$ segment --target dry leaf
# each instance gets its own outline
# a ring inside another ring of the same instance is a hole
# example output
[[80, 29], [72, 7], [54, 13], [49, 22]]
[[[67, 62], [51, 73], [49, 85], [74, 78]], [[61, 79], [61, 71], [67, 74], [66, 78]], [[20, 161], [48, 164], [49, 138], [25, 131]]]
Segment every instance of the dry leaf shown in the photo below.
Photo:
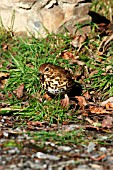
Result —
[[47, 100], [51, 100], [52, 98], [46, 93], [41, 97]]
[[99, 130], [99, 127], [91, 125], [86, 125], [86, 129], [91, 129], [89, 130], [94, 129]]
[[113, 103], [108, 102], [106, 105], [106, 109], [109, 110], [111, 108], [113, 108]]
[[106, 104], [111, 103], [113, 103], [113, 97], [110, 97], [110, 98], [100, 103], [102, 104], [99, 105], [103, 106], [106, 106]]
[[93, 106], [89, 106], [89, 110], [91, 113], [100, 114], [111, 113], [105, 110], [107, 109], [103, 109], [102, 107]]
[[69, 105], [69, 98], [67, 94], [65, 94], [65, 98], [61, 100], [61, 105], [64, 109], [65, 108]]
[[106, 155], [104, 154], [98, 157], [92, 157], [91, 156], [92, 160], [99, 161], [103, 159], [105, 159]]
[[0, 72], [0, 79], [4, 78], [5, 76], [5, 78], [9, 77], [9, 73], [6, 73]]
[[87, 117], [86, 116], [86, 120], [91, 124], [95, 123], [94, 122], [94, 121]]
[[69, 60], [75, 60], [76, 58], [72, 53], [72, 52], [65, 51], [61, 53], [61, 57], [64, 59]]
[[9, 73], [4, 73], [0, 72], [0, 89], [3, 89], [7, 82], [8, 76], [9, 78]]
[[85, 98], [86, 99], [88, 100], [91, 99], [91, 96], [87, 90], [83, 95]]
[[102, 127], [112, 128], [113, 126], [113, 117], [112, 117], [108, 115], [107, 115], [102, 122]]
[[31, 126], [31, 125], [34, 126], [38, 126], [42, 127], [43, 125], [41, 122], [37, 121], [34, 122], [32, 121], [28, 122], [27, 124]]
[[85, 120], [86, 120], [91, 124], [95, 123], [94, 122], [94, 121], [87, 117]]
[[8, 49], [8, 44], [4, 44], [3, 46], [2, 44], [2, 48], [4, 52]]
[[84, 110], [84, 108], [87, 104], [86, 99], [85, 101], [85, 97], [81, 96], [77, 96], [75, 97], [78, 101], [78, 105], [79, 103], [80, 108]]
[[73, 40], [71, 40], [73, 41], [69, 43], [74, 46], [76, 48], [81, 48], [81, 47], [83, 43], [86, 39], [87, 36], [85, 35], [77, 35], [79, 36], [75, 36]]
[[17, 89], [12, 92], [17, 96], [18, 100], [19, 99], [23, 97], [24, 88], [24, 84], [21, 84]]
[[91, 72], [88, 76], [91, 77], [99, 72], [97, 71], [99, 70], [95, 70]]

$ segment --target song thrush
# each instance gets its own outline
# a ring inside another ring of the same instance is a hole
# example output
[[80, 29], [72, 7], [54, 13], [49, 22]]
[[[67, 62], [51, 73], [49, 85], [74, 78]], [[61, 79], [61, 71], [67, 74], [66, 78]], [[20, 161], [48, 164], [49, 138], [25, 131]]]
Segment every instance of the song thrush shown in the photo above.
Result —
[[71, 95], [72, 96], [76, 95], [80, 95], [81, 91], [81, 87], [79, 83], [75, 82], [73, 78], [72, 79], [72, 74], [67, 70], [66, 70], [63, 68], [59, 66], [54, 65], [49, 63], [46, 63], [42, 64], [39, 68], [40, 78], [40, 82], [43, 89], [47, 91], [46, 92], [50, 95], [55, 96], [60, 94], [61, 96], [67, 94]]

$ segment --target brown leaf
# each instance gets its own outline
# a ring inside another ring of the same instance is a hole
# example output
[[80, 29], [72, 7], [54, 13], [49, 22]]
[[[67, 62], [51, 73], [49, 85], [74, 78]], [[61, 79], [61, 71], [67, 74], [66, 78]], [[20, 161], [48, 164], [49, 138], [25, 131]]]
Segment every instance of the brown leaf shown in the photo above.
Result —
[[31, 121], [27, 123], [27, 124], [31, 126], [31, 125], [34, 126], [38, 126], [42, 127], [44, 125], [42, 123], [38, 121], [33, 121], [35, 122]]
[[63, 121], [62, 124], [64, 125], [68, 125], [70, 123], [67, 121]]
[[106, 109], [109, 110], [111, 108], [113, 108], [113, 103], [110, 103], [110, 102], [106, 104]]
[[9, 78], [9, 73], [6, 73], [0, 72], [0, 89], [3, 89], [7, 82], [8, 76]]
[[107, 109], [103, 109], [103, 107], [91, 106], [89, 106], [89, 110], [91, 113], [100, 114], [111, 113], [105, 110]]
[[99, 130], [99, 127], [91, 125], [86, 125], [86, 129], [91, 129], [89, 130], [94, 129]]
[[17, 89], [12, 92], [17, 96], [18, 100], [19, 99], [23, 97], [24, 88], [24, 84], [21, 84]]
[[69, 98], [67, 94], [65, 94], [65, 98], [61, 100], [61, 105], [64, 109], [65, 108], [69, 105]]
[[4, 78], [5, 76], [5, 78], [9, 77], [9, 73], [6, 73], [0, 72], [0, 79]]
[[99, 161], [105, 158], [107, 156], [104, 154], [100, 156], [95, 158], [96, 157], [91, 157], [92, 160]]
[[105, 106], [107, 110], [108, 109], [111, 108], [109, 107], [113, 108], [113, 97], [110, 97], [110, 98], [102, 102], [101, 101], [101, 106]]
[[81, 96], [77, 96], [75, 97], [78, 101], [78, 105], [79, 103], [80, 108], [84, 110], [84, 109], [87, 104], [86, 99], [85, 101], [85, 97]]
[[83, 95], [85, 98], [86, 99], [88, 100], [91, 99], [91, 96], [87, 90]]
[[95, 123], [94, 122], [94, 121], [87, 117], [85, 120], [86, 120], [91, 124]]
[[99, 72], [97, 71], [99, 70], [95, 70], [91, 72], [88, 76], [91, 77]]
[[64, 59], [69, 60], [75, 60], [76, 59], [74, 55], [73, 56], [72, 52], [65, 51], [61, 53], [61, 57]]
[[46, 93], [41, 97], [47, 100], [51, 100], [52, 98]]
[[4, 52], [8, 49], [8, 44], [4, 44], [3, 46], [2, 44], [2, 48]]
[[102, 127], [112, 128], [113, 126], [113, 117], [112, 117], [108, 115], [103, 119], [102, 123]]
[[75, 36], [73, 40], [71, 40], [73, 41], [69, 43], [74, 46], [76, 48], [81, 48], [81, 47], [83, 43], [86, 39], [87, 36], [85, 35], [77, 35], [79, 36]]

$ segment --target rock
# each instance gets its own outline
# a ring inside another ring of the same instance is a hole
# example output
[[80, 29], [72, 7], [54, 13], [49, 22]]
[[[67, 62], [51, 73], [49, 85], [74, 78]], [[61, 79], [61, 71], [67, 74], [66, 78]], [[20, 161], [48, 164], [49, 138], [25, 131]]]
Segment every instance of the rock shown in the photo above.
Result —
[[59, 146], [58, 149], [59, 150], [63, 151], [68, 152], [72, 150], [71, 147], [67, 146]]
[[[91, 3], [87, 0], [2, 0], [0, 3], [0, 11], [1, 21], [2, 19], [1, 26], [3, 23], [3, 26], [7, 29], [13, 30], [14, 32], [19, 34], [26, 33], [28, 34], [26, 35], [32, 35], [36, 37], [41, 37], [39, 36], [45, 37], [48, 32], [58, 33], [61, 32], [65, 32], [66, 28], [71, 34], [75, 34], [76, 30], [78, 34], [82, 34], [77, 31], [78, 27], [75, 25], [80, 24], [84, 24], [92, 20], [88, 14]], [[91, 30], [89, 26], [86, 26], [82, 28], [83, 33], [87, 33]]]
[[61, 159], [57, 156], [55, 155], [46, 154], [41, 152], [37, 152], [35, 155], [35, 157], [42, 159], [46, 159], [55, 160], [56, 161]]
[[64, 13], [63, 13], [61, 8], [58, 6], [54, 6], [54, 7], [49, 9], [45, 9], [43, 8], [40, 12], [41, 20], [43, 24], [47, 29], [48, 27], [50, 32], [55, 32], [61, 25], [64, 19]]

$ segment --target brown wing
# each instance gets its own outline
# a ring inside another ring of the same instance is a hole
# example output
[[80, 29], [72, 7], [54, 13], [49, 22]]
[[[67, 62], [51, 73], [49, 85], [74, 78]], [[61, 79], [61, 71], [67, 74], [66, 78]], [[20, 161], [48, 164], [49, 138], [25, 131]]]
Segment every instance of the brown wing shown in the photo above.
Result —
[[[60, 84], [64, 84], [66, 85], [64, 85], [67, 92], [71, 90], [75, 83], [73, 79], [72, 80], [72, 75], [69, 71], [64, 69], [65, 68], [57, 67], [60, 69], [57, 69], [58, 71], [57, 75], [61, 77], [61, 79], [62, 83]], [[64, 82], [65, 83], [63, 83], [63, 82]]]

